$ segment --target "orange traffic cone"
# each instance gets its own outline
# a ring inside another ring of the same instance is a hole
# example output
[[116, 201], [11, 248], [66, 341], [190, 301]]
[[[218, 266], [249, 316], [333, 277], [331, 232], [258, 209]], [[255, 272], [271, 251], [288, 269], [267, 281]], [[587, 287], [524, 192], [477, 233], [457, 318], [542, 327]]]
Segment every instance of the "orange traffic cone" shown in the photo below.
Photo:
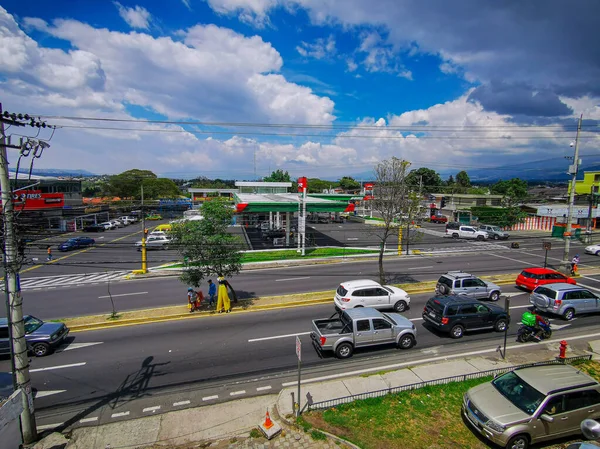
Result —
[[267, 410], [266, 414], [266, 418], [264, 424], [263, 422], [263, 427], [266, 429], [270, 429], [274, 425], [270, 417], [268, 410]]

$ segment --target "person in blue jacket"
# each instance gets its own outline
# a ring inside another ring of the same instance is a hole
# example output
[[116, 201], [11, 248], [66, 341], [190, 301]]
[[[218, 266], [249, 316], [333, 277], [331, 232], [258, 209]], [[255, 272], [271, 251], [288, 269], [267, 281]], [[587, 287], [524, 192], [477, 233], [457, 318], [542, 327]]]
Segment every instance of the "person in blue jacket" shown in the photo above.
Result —
[[215, 299], [217, 292], [217, 287], [215, 283], [214, 284], [210, 278], [208, 281], [209, 287], [208, 291], [209, 301], [209, 306], [212, 307], [215, 303]]

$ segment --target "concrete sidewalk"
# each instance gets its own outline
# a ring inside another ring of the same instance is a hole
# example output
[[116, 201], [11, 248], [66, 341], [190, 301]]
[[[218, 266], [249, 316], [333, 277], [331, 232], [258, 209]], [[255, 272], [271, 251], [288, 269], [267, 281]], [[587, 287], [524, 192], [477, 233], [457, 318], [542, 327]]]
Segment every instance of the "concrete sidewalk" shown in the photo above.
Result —
[[[355, 446], [331, 436], [324, 440], [316, 440], [293, 425], [293, 411], [292, 394], [296, 395], [297, 385], [291, 385], [276, 395], [268, 395], [154, 415], [144, 418], [91, 427], [83, 427], [73, 430], [68, 440], [60, 434], [53, 434], [36, 445], [35, 449], [59, 448], [64, 449], [172, 448], [212, 447], [233, 449], [261, 448], [324, 449]], [[304, 380], [301, 387], [302, 406], [309, 397], [314, 403], [428, 381], [533, 363], [555, 360], [559, 353], [558, 343], [542, 343], [511, 350], [504, 361], [497, 352], [485, 357], [439, 357], [437, 363], [418, 364], [414, 361], [406, 363], [407, 368], [362, 375], [350, 373], [344, 377], [333, 380], [309, 379]], [[589, 355], [600, 358], [600, 341], [574, 340], [567, 349], [567, 357]], [[268, 442], [255, 430], [264, 420], [267, 409], [273, 419], [283, 427], [283, 433]]]

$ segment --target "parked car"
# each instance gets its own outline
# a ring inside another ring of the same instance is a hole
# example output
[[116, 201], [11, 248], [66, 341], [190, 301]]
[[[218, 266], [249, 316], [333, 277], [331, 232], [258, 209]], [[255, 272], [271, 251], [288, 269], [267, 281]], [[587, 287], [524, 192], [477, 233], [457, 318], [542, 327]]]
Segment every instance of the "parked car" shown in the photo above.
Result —
[[101, 226], [105, 226], [103, 227], [107, 230], [115, 229], [115, 224], [109, 221], [107, 222], [103, 222], [98, 224]]
[[104, 225], [100, 224], [89, 224], [83, 227], [83, 229], [84, 232], [103, 232], [107, 229], [106, 228]]
[[462, 337], [466, 331], [492, 329], [498, 332], [503, 332], [509, 324], [510, 319], [503, 307], [490, 304], [484, 304], [477, 300], [458, 296], [435, 296], [427, 301], [423, 311], [422, 316], [425, 322], [430, 324], [439, 331], [449, 333], [451, 337], [456, 339]]
[[91, 238], [81, 236], [83, 237], [79, 237], [71, 238], [64, 242], [58, 246], [59, 251], [67, 251], [74, 250], [91, 246], [95, 245], [95, 240]]
[[598, 256], [600, 255], [600, 245], [598, 244], [594, 245], [590, 245], [585, 248], [585, 253], [590, 254], [592, 254]]
[[416, 345], [416, 327], [411, 321], [401, 315], [394, 313], [382, 313], [373, 308], [359, 308], [340, 312], [338, 318], [318, 319], [312, 321], [312, 331], [310, 336], [314, 346], [318, 352], [331, 351], [339, 358], [348, 358], [352, 356], [355, 348], [386, 344], [396, 344], [398, 348], [408, 349]]
[[125, 226], [125, 224], [119, 220], [115, 219], [110, 221], [114, 226], [116, 228], [121, 228]]
[[172, 225], [170, 224], [160, 224], [154, 228], [154, 231], [159, 231], [168, 232], [172, 230]]
[[509, 233], [505, 232], [501, 228], [497, 226], [484, 224], [480, 224], [477, 228], [481, 231], [487, 232], [490, 239], [499, 240], [506, 240], [510, 237]]
[[447, 217], [443, 215], [437, 215], [433, 214], [435, 215], [431, 215], [430, 220], [431, 223], [447, 223], [448, 221]]
[[496, 301], [500, 298], [501, 288], [497, 285], [491, 282], [484, 281], [471, 274], [460, 271], [452, 271], [446, 273], [439, 278], [435, 290], [436, 294], [465, 296], [474, 299], [488, 299], [492, 301]]
[[517, 277], [515, 282], [517, 287], [520, 287], [529, 290], [534, 290], [537, 286], [555, 283], [567, 283], [575, 285], [577, 283], [574, 279], [554, 270], [545, 268], [526, 268]]
[[464, 226], [460, 225], [458, 229], [446, 229], [445, 237], [451, 237], [457, 239], [461, 238], [468, 239], [476, 239], [482, 241], [488, 239], [488, 235], [487, 232], [477, 230], [477, 228], [470, 226]]
[[358, 307], [372, 307], [376, 309], [393, 309], [398, 313], [404, 312], [410, 306], [410, 296], [403, 290], [397, 287], [386, 285], [382, 285], [374, 281], [366, 279], [342, 282], [337, 289], [334, 298], [334, 302], [336, 310], [343, 310], [352, 309]]
[[159, 214], [148, 214], [145, 219], [148, 220], [162, 220], [162, 216]]
[[531, 445], [550, 440], [580, 434], [580, 424], [585, 419], [598, 419], [600, 415], [600, 385], [596, 380], [575, 367], [563, 364], [519, 368], [499, 376], [492, 381], [481, 384], [468, 390], [463, 397], [462, 414], [475, 431], [485, 438], [502, 447], [513, 449], [526, 449]]
[[[27, 344], [28, 350], [38, 357], [41, 357], [50, 354], [55, 347], [62, 343], [69, 333], [69, 328], [63, 323], [57, 323], [45, 322], [37, 318], [30, 315], [23, 316], [25, 331], [25, 339]], [[0, 355], [5, 355], [10, 354], [10, 343], [8, 325], [6, 318], [0, 318]]]
[[[158, 236], [149, 236], [146, 240], [146, 250], [155, 249], [168, 249], [168, 245], [172, 242], [168, 237], [162, 236]], [[143, 242], [139, 241], [134, 244], [138, 251], [141, 251], [142, 247], [142, 243]]]
[[157, 230], [153, 230], [148, 236], [158, 236], [163, 237], [170, 238], [168, 234], [166, 232]]
[[589, 290], [582, 287], [566, 283], [558, 283], [538, 287], [530, 294], [530, 302], [536, 310], [560, 316], [567, 320], [571, 320], [576, 315], [590, 313], [600, 312], [600, 298]]
[[123, 217], [119, 217], [119, 220], [123, 222], [123, 223], [127, 225], [130, 224], [137, 222], [137, 218], [133, 216], [121, 216]]

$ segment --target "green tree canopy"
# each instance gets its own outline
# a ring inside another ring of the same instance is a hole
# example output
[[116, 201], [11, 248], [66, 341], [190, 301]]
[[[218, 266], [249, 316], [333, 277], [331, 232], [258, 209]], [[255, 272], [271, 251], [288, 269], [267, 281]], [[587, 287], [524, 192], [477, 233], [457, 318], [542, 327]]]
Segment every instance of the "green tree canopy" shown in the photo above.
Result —
[[171, 233], [173, 237], [173, 242], [179, 253], [187, 263], [187, 267], [179, 277], [182, 282], [190, 286], [199, 287], [204, 279], [210, 276], [215, 276], [220, 273], [226, 277], [239, 273], [241, 266], [241, 250], [243, 246], [238, 237], [227, 232], [227, 228], [233, 217], [234, 211], [229, 205], [222, 201], [216, 199], [203, 203], [202, 211], [203, 220], [186, 221], [174, 224]]
[[359, 190], [361, 186], [360, 187], [360, 183], [353, 178], [348, 176], [345, 176], [340, 179], [338, 183], [339, 187], [340, 187], [346, 191], [353, 190]]
[[421, 193], [433, 193], [439, 190], [439, 188], [443, 183], [439, 174], [434, 170], [422, 166], [421, 168], [410, 171], [407, 176], [406, 179], [407, 184], [415, 189], [421, 188]]
[[149, 179], [156, 179], [157, 177], [152, 171], [135, 169], [132, 169], [109, 177], [107, 182], [108, 192], [111, 195], [123, 198], [133, 198], [138, 199], [141, 195], [141, 186], [143, 181]]
[[179, 197], [182, 193], [176, 183], [170, 179], [166, 178], [156, 178], [154, 179], [150, 178], [143, 181], [144, 193], [145, 198], [151, 199], [168, 198], [172, 198]]
[[264, 178], [263, 181], [268, 182], [291, 182], [291, 179], [289, 174], [286, 170], [285, 172], [280, 169], [277, 170], [272, 172], [270, 176]]
[[471, 186], [471, 184], [470, 179], [466, 171], [463, 170], [456, 174], [456, 185], [457, 183], [460, 187], [467, 188]]
[[527, 197], [528, 191], [528, 186], [526, 181], [519, 178], [513, 178], [509, 180], [502, 180], [490, 186], [490, 190], [492, 194], [502, 195], [509, 198], [514, 201], [522, 200]]
[[308, 193], [321, 193], [325, 190], [328, 190], [332, 188], [338, 187], [338, 182], [334, 182], [325, 180], [322, 180], [318, 178], [307, 178], [308, 188]]

